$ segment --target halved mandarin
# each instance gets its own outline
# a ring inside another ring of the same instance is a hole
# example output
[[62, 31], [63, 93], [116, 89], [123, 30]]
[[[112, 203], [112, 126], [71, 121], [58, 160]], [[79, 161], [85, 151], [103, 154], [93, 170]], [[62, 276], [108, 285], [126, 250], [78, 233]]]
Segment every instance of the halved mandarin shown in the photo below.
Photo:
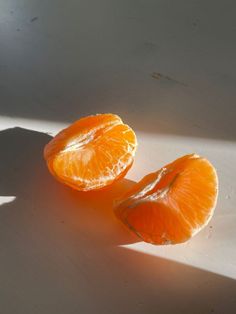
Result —
[[97, 114], [99, 115], [90, 116], [82, 118], [60, 132], [45, 146], [44, 155], [50, 172], [60, 181], [79, 191], [85, 191], [99, 189], [104, 187], [125, 176], [133, 162], [137, 144], [135, 133], [128, 125], [124, 124], [118, 116], [113, 114]]
[[216, 203], [218, 191], [218, 180], [216, 172], [214, 168], [208, 160], [195, 154], [191, 154], [180, 158], [162, 168], [158, 171], [147, 175], [119, 200], [115, 208], [115, 212], [119, 219], [125, 224], [143, 240], [153, 244], [175, 244], [185, 242], [202, 229], [209, 221], [213, 214]]

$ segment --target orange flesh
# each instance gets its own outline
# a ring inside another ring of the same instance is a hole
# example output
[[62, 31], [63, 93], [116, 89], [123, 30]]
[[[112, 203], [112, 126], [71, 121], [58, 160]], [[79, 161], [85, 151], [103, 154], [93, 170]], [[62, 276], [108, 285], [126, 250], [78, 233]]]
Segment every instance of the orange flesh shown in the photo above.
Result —
[[192, 154], [180, 158], [156, 172], [146, 176], [129, 191], [119, 202], [115, 210], [116, 215], [134, 232], [145, 241], [155, 244], [174, 244], [186, 241], [203, 228], [209, 221], [213, 213], [216, 202], [218, 190], [218, 181], [215, 169], [207, 160], [196, 155]]
[[50, 171], [58, 180], [80, 191], [85, 191], [102, 188], [110, 184], [116, 180], [124, 176], [132, 164], [137, 145], [135, 133], [128, 125], [123, 124], [122, 120], [118, 116], [111, 114], [100, 114], [102, 115], [91, 116], [80, 119], [54, 137], [45, 147], [44, 154], [46, 160]]

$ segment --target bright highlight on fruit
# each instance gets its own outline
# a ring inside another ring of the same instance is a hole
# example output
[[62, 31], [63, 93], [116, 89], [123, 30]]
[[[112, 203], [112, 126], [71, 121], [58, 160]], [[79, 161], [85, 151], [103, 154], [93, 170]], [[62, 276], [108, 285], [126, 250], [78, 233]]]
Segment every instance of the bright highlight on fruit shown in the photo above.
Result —
[[134, 132], [128, 125], [124, 124], [119, 116], [112, 114], [101, 114], [90, 116], [80, 119], [59, 133], [45, 146], [44, 155], [50, 172], [61, 182], [71, 187], [80, 191], [88, 191], [102, 188], [125, 176], [127, 172], [132, 165], [137, 145], [136, 137]]
[[120, 199], [115, 209], [115, 213], [119, 218], [125, 224], [143, 240], [153, 244], [175, 244], [185, 242], [202, 229], [209, 221], [213, 214], [216, 203], [218, 191], [218, 178], [215, 170], [208, 160], [195, 154], [191, 154], [178, 159], [162, 168], [158, 171], [147, 175]]

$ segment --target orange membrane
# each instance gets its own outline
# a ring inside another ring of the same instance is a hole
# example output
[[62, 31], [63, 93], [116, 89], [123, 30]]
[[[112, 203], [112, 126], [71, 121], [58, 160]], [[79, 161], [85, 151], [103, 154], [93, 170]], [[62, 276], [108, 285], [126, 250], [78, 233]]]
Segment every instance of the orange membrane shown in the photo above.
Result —
[[99, 189], [109, 185], [126, 174], [133, 162], [137, 144], [135, 133], [128, 125], [124, 124], [120, 118], [116, 115], [110, 114], [100, 114], [83, 118], [77, 121], [67, 128], [58, 133], [46, 146], [44, 150], [44, 156], [47, 162], [48, 167], [51, 173], [61, 182], [68, 185], [73, 188], [81, 191], [85, 191]]
[[115, 212], [118, 217], [122, 221], [143, 240], [155, 244], [173, 244], [185, 242], [204, 227], [209, 221], [212, 216], [216, 203], [218, 191], [218, 181], [216, 172], [213, 166], [205, 159], [195, 154], [191, 154], [180, 158], [156, 172], [146, 176], [121, 198], [116, 205]]

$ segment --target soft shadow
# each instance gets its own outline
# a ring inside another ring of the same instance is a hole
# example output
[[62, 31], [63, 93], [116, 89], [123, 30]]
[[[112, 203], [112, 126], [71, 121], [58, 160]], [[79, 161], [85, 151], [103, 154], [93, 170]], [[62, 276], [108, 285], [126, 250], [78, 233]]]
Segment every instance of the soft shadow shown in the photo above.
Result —
[[[100, 241], [100, 245], [114, 245], [131, 243], [137, 240], [134, 235], [127, 231], [119, 221], [115, 218], [112, 210], [113, 206], [113, 201], [126, 191], [130, 187], [135, 183], [130, 180], [124, 179], [98, 192], [90, 192], [82, 193], [71, 189], [59, 183], [50, 176], [43, 158], [43, 150], [44, 146], [51, 138], [49, 135], [42, 133], [21, 128], [12, 128], [0, 132], [0, 143], [2, 148], [0, 170], [1, 174], [0, 185], [0, 192], [2, 196], [15, 196], [16, 200], [12, 203], [3, 206], [18, 208], [20, 216], [23, 210], [26, 216], [29, 210], [32, 215], [32, 210], [36, 211], [40, 208], [41, 213], [58, 215], [58, 222], [62, 224], [67, 223], [68, 219], [75, 224], [80, 231], [83, 230], [88, 233], [93, 233], [97, 240], [101, 237]], [[67, 216], [65, 222], [63, 217]], [[24, 205], [27, 201], [27, 206]]]
[[120, 247], [119, 244], [134, 243], [138, 239], [118, 222], [112, 212], [112, 200], [134, 183], [124, 180], [101, 192], [79, 193], [60, 184], [50, 176], [42, 156], [43, 147], [51, 138], [45, 134], [19, 128], [15, 128], [0, 132], [0, 190], [1, 196], [17, 196], [13, 202], [3, 204], [0, 208], [0, 258], [1, 262], [0, 273], [1, 282], [0, 289], [0, 312], [6, 314], [24, 313], [53, 314], [96, 313], [101, 314], [114, 313], [153, 314], [158, 312], [163, 313], [234, 313], [236, 308], [235, 299], [236, 282], [231, 279], [160, 258], [150, 256]]

